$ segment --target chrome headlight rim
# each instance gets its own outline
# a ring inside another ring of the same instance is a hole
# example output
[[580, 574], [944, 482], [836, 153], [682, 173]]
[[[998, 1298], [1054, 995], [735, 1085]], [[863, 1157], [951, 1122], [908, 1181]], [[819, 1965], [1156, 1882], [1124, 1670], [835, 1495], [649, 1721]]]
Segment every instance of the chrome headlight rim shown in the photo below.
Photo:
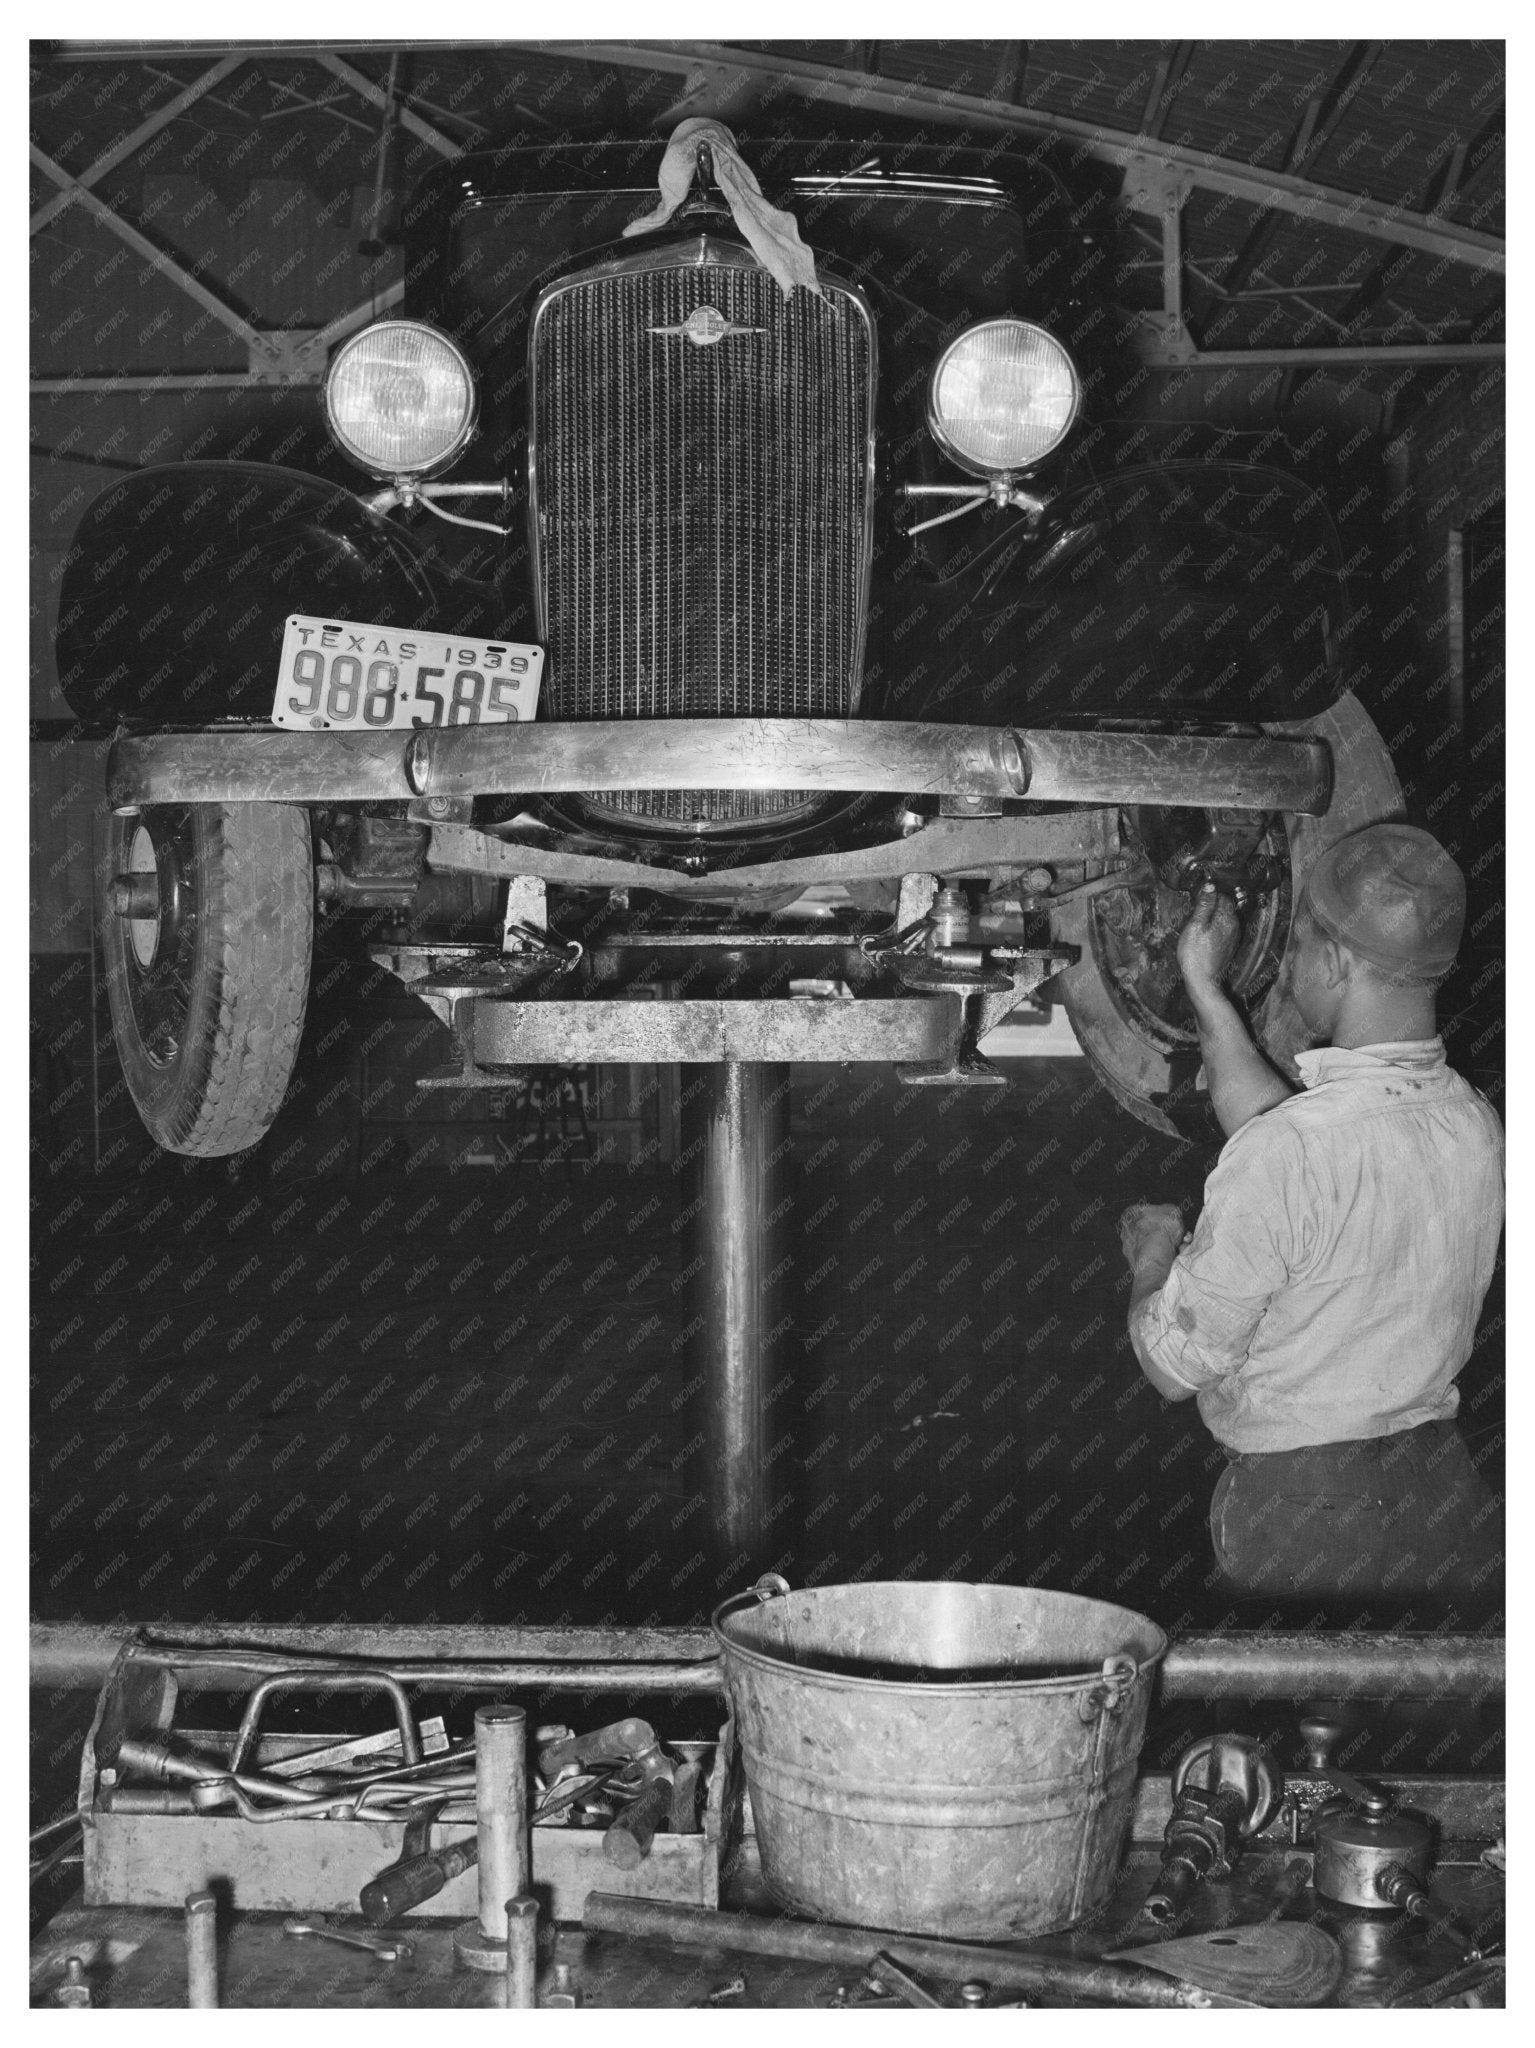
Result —
[[[321, 395], [327, 431], [342, 454], [368, 476], [398, 484], [440, 475], [462, 456], [475, 432], [479, 406], [478, 381], [466, 353], [452, 338], [429, 322], [400, 317], [376, 320], [344, 340], [335, 350], [327, 366]], [[403, 465], [375, 456], [354, 439], [338, 420], [334, 400], [339, 374], [351, 355], [366, 344], [388, 334], [401, 332], [430, 338], [450, 356], [462, 376], [465, 392], [463, 415], [454, 437], [435, 455], [418, 463]]]
[[[1030, 475], [1058, 451], [1069, 436], [1080, 414], [1083, 394], [1081, 376], [1068, 350], [1046, 327], [1016, 315], [1003, 315], [971, 324], [942, 351], [929, 379], [927, 402], [927, 424], [935, 444], [957, 466], [970, 475], [994, 480]], [[1052, 440], [1023, 460], [1003, 465], [968, 452], [952, 436], [939, 409], [939, 390], [944, 373], [957, 353], [976, 342], [977, 338], [995, 329], [1018, 329], [1047, 343], [1065, 367], [1070, 380], [1070, 405]]]

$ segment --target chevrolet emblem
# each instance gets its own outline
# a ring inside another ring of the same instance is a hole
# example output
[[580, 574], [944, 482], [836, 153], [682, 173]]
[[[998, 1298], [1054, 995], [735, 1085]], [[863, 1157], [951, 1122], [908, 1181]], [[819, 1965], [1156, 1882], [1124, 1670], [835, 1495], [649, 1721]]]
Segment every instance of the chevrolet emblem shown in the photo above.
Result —
[[711, 346], [730, 336], [766, 333], [766, 328], [741, 326], [732, 322], [710, 303], [696, 307], [683, 324], [653, 327], [648, 330], [652, 335], [671, 336], [682, 335], [697, 347]]

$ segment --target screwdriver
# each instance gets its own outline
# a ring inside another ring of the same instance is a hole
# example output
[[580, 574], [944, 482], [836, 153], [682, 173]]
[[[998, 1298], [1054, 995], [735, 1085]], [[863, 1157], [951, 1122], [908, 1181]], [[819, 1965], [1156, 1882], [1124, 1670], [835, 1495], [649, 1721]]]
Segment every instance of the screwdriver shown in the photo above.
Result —
[[360, 1912], [375, 1925], [380, 1927], [440, 1892], [445, 1885], [477, 1865], [478, 1842], [473, 1838], [425, 1853], [391, 1866], [363, 1886], [359, 1896]]

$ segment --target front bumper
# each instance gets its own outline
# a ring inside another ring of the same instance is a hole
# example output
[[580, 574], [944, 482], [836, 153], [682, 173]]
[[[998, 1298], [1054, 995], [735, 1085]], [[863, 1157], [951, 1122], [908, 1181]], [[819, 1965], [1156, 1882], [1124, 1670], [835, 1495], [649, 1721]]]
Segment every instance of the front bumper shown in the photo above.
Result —
[[593, 789], [792, 788], [825, 793], [879, 792], [916, 798], [949, 797], [990, 805], [1018, 799], [1085, 805], [1147, 804], [1324, 814], [1331, 798], [1333, 761], [1324, 741], [1301, 738], [1073, 731], [846, 720], [678, 720], [498, 724], [403, 732], [310, 734], [251, 729], [125, 736], [112, 747], [107, 773], [108, 798], [116, 807], [193, 802], [350, 803], [506, 794], [549, 796]]

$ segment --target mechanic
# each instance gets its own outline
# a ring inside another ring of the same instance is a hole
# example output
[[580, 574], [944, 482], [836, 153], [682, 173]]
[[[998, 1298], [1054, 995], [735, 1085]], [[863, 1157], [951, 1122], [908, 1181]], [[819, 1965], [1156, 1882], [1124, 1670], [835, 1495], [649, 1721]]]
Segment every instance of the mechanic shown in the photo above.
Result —
[[1456, 1425], [1457, 1387], [1496, 1261], [1504, 1208], [1502, 1126], [1487, 1100], [1448, 1067], [1436, 1026], [1434, 988], [1453, 965], [1466, 912], [1462, 872], [1428, 832], [1387, 822], [1353, 833], [1319, 855], [1296, 913], [1288, 971], [1292, 999], [1318, 1049], [1298, 1053], [1299, 1092], [1266, 1061], [1220, 981], [1240, 931], [1234, 905], [1206, 884], [1180, 937], [1178, 960], [1194, 1012], [1212, 1105], [1226, 1136], [1192, 1234], [1173, 1205], [1135, 1204], [1121, 1219], [1121, 1240], [1132, 1276], [1128, 1329], [1142, 1372], [1170, 1401], [1192, 1398], [1229, 1461], [1212, 1498], [1210, 1520], [1219, 1577], [1238, 1595], [1381, 1607], [1492, 1598], [1501, 1556], [1497, 1509]]

